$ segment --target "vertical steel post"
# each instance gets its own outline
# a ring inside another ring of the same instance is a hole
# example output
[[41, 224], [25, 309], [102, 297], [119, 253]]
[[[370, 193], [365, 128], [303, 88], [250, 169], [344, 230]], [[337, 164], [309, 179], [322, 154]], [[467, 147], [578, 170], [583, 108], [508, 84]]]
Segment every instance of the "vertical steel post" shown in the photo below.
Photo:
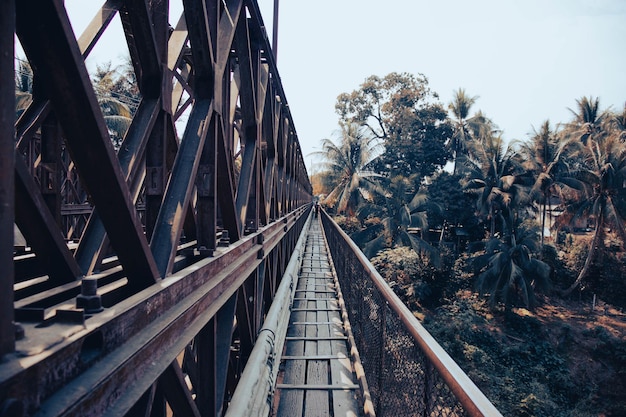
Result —
[[212, 256], [216, 246], [216, 236], [217, 202], [216, 196], [217, 184], [216, 159], [217, 149], [218, 131], [219, 127], [216, 122], [217, 115], [215, 111], [211, 117], [211, 122], [202, 152], [200, 162], [196, 176], [197, 202], [197, 214], [198, 236], [197, 234], [198, 247], [202, 255]]
[[274, 0], [273, 17], [273, 27], [272, 44], [272, 48], [274, 55], [274, 59], [277, 63], [278, 47], [278, 31], [279, 9], [279, 0]]
[[235, 293], [202, 330], [195, 339], [196, 344], [198, 385], [195, 389], [197, 394], [196, 402], [200, 411], [203, 416], [219, 416], [223, 413], [225, 394], [228, 388], [228, 369], [232, 335], [233, 326], [238, 297]]
[[166, 180], [165, 141], [166, 121], [164, 112], [160, 112], [148, 142], [146, 153], [146, 169], [145, 188], [146, 210], [145, 221], [146, 235], [151, 240], [161, 205], [165, 188]]
[[13, 298], [14, 269], [13, 260], [14, 216], [14, 166], [15, 106], [14, 41], [15, 19], [15, 4], [13, 0], [1, 1], [0, 13], [0, 83], [3, 87], [0, 91], [0, 271], [0, 322], [0, 356], [13, 351], [15, 346], [15, 340]]
[[44, 200], [50, 211], [57, 225], [61, 228], [61, 196], [60, 192], [61, 172], [61, 130], [55, 115], [51, 114], [45, 120], [41, 128], [42, 135], [41, 148], [40, 181], [41, 192]]

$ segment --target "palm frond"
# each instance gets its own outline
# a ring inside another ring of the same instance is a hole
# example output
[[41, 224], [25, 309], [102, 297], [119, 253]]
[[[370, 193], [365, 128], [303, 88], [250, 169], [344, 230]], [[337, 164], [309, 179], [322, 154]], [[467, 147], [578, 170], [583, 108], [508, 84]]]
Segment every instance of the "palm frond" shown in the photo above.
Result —
[[526, 266], [526, 275], [534, 278], [531, 282], [532, 286], [542, 291], [549, 291], [552, 286], [550, 280], [550, 274], [551, 270], [550, 266], [546, 263], [540, 260], [532, 258], [530, 261], [529, 265]]
[[131, 111], [127, 105], [111, 97], [100, 97], [98, 101], [105, 117], [108, 116], [123, 116], [129, 118], [133, 117]]
[[426, 254], [433, 263], [436, 268], [440, 268], [441, 264], [440, 253], [438, 249], [434, 247], [424, 240], [418, 236], [404, 232], [404, 233], [409, 240], [412, 248], [416, 253]]
[[618, 234], [622, 240], [622, 244], [626, 246], [626, 216], [624, 216], [626, 211], [626, 207], [622, 207], [622, 209], [620, 212], [619, 206], [614, 199], [610, 196], [607, 197], [608, 200], [605, 205], [605, 216], [608, 224], [615, 228]]
[[386, 244], [386, 235], [381, 235], [376, 238], [370, 241], [364, 246], [362, 250], [365, 255], [366, 256], [371, 259], [373, 257], [381, 250], [385, 248]]

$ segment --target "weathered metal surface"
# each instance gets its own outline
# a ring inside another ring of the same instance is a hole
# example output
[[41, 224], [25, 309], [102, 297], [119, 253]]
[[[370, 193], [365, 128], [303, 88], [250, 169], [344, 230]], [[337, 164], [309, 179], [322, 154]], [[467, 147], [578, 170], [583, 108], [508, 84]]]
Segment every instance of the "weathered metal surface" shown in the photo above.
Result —
[[38, 256], [38, 260], [45, 268], [50, 279], [58, 283], [65, 283], [76, 279], [80, 274], [80, 270], [65, 241], [59, 231], [57, 223], [46, 205], [41, 192], [39, 192], [36, 182], [30, 174], [21, 156], [17, 155], [15, 161], [16, 184], [15, 189], [15, 206], [16, 210], [15, 217], [16, 223]]
[[18, 36], [37, 78], [42, 82], [65, 134], [65, 139], [81, 177], [94, 203], [98, 208], [110, 240], [126, 269], [132, 286], [144, 287], [158, 279], [158, 272], [129, 193], [128, 188], [116, 158], [100, 108], [76, 40], [62, 3], [57, 1], [21, 1], [16, 4], [17, 8], [16, 28]]
[[13, 322], [13, 293], [14, 271], [13, 258], [14, 218], [14, 141], [15, 95], [13, 87], [15, 78], [13, 57], [14, 51], [15, 4], [13, 0], [9, 0], [0, 3], [0, 83], [3, 87], [0, 91], [0, 266], [3, 271], [0, 275], [0, 336], [0, 356], [14, 350], [15, 332]]
[[[233, 391], [280, 280], [307, 213], [311, 190], [285, 97], [256, 2], [240, 0], [185, 0], [183, 15], [170, 18], [168, 0], [106, 0], [81, 36], [75, 38], [62, 0], [2, 2], [1, 63], [0, 168], [0, 205], [9, 213], [0, 220], [1, 270], [0, 355], [0, 410], [21, 411], [28, 415], [142, 415], [165, 416], [168, 408], [176, 415], [221, 415]], [[115, 18], [121, 21], [141, 98], [120, 149], [115, 152], [84, 61]], [[14, 91], [13, 53], [14, 33], [19, 38], [38, 84], [32, 103], [14, 125]], [[13, 257], [13, 219], [17, 202], [25, 209], [18, 212], [29, 249]], [[15, 341], [13, 310], [17, 312], [25, 338]], [[105, 310], [88, 314], [81, 308], [93, 301]], [[177, 125], [186, 125], [185, 134], [177, 135]], [[84, 289], [96, 283], [97, 293]]]

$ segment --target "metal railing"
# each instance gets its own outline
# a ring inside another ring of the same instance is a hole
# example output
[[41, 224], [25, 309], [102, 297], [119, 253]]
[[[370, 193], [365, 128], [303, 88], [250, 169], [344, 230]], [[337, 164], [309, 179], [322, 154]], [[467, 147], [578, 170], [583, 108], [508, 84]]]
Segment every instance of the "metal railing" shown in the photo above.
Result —
[[426, 330], [391, 289], [356, 245], [327, 214], [323, 212], [322, 219], [324, 231], [342, 290], [354, 336], [364, 369], [375, 410], [377, 416], [501, 416], [501, 414]]
[[298, 274], [306, 244], [307, 236], [312, 214], [310, 211], [308, 216], [293, 250], [288, 264], [284, 272], [270, 308], [255, 343], [243, 373], [230, 401], [225, 417], [267, 416], [270, 412], [280, 365], [280, 360], [288, 328], [290, 315], [298, 280]]

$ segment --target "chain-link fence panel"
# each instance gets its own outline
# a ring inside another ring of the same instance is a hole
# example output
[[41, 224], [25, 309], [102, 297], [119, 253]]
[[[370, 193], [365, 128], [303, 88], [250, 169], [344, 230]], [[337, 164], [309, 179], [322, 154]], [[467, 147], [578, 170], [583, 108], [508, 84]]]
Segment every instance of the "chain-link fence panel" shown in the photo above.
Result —
[[412, 416], [444, 417], [463, 416], [501, 416], [495, 408], [428, 333], [384, 281], [374, 268], [347, 235], [325, 213], [322, 217], [324, 230], [343, 295], [357, 348], [359, 352], [376, 415], [397, 417]]

